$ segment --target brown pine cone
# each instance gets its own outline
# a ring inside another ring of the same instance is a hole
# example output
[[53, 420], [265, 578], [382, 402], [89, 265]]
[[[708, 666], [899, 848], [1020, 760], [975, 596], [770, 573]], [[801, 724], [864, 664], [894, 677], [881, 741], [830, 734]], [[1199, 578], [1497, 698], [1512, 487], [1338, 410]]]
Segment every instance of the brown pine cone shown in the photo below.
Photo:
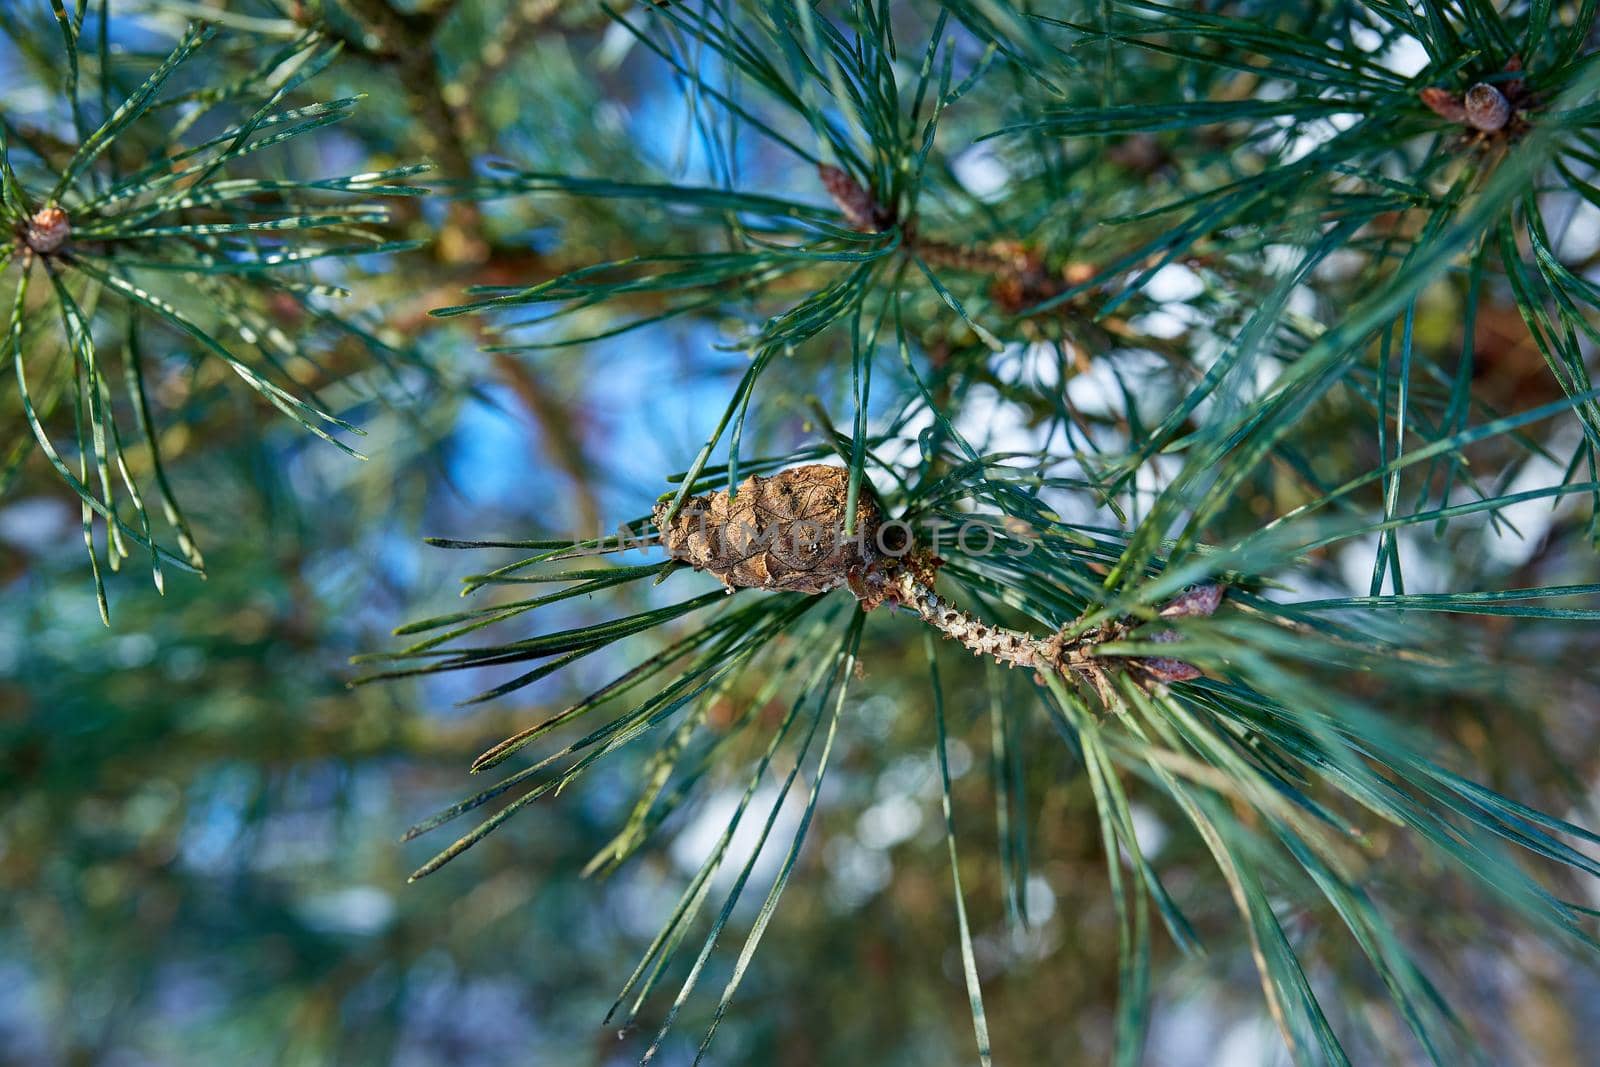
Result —
[[669, 502], [664, 501], [655, 508], [655, 520], [670, 556], [714, 575], [728, 587], [785, 590], [814, 594], [843, 586], [877, 559], [876, 535], [883, 516], [869, 485], [863, 484], [857, 503], [855, 530], [849, 538], [843, 534], [850, 472], [840, 467], [811, 463], [767, 477], [752, 476], [743, 481], [731, 500], [726, 490], [687, 499], [670, 524], [665, 522]]

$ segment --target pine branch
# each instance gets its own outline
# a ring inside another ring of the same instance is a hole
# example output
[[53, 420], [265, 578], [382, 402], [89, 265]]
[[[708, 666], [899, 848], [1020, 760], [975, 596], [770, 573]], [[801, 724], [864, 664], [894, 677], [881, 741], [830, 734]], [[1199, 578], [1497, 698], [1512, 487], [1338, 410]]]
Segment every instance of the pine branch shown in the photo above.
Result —
[[[288, 180], [228, 176], [241, 161], [347, 117], [354, 100], [287, 108], [284, 98], [328, 65], [334, 53], [313, 36], [293, 42], [245, 82], [207, 95], [202, 111], [226, 100], [251, 101], [245, 116], [191, 145], [152, 117], [187, 62], [213, 34], [193, 26], [170, 55], [59, 164], [0, 140], [9, 240], [0, 247], [15, 268], [14, 311], [6, 345], [17, 394], [37, 445], [81, 500], [91, 561], [96, 555], [90, 515], [106, 521], [108, 563], [115, 571], [134, 542], [150, 551], [153, 580], [162, 588], [162, 562], [198, 571], [204, 567], [200, 551], [165, 479], [141, 354], [131, 345], [122, 355], [127, 396], [159, 487], [163, 516], [178, 535], [180, 556], [157, 545], [152, 521], [131, 470], [111, 398], [116, 380], [95, 340], [101, 292], [123, 312], [130, 337], [139, 318], [182, 336], [218, 358], [262, 398], [315, 434], [357, 454], [323, 427], [358, 433], [355, 427], [271, 380], [287, 360], [307, 359], [302, 348], [259, 309], [272, 293], [296, 284], [302, 263], [408, 249], [369, 230], [389, 221], [385, 209], [349, 199], [417, 193], [405, 183], [421, 168], [397, 168], [335, 179]], [[53, 375], [52, 359], [31, 356], [23, 336], [50, 318], [58, 319], [75, 367], [75, 442], [80, 471], [73, 475], [29, 394], [28, 374]], [[149, 162], [128, 174], [114, 164], [121, 145], [149, 143]], [[51, 300], [35, 310], [26, 299], [31, 279], [43, 272]], [[119, 470], [135, 524], [124, 522], [108, 471]], [[65, 89], [74, 115], [85, 113], [77, 80]], [[109, 612], [96, 561], [93, 568], [103, 617]], [[68, 56], [76, 56], [76, 28], [64, 26]], [[194, 305], [197, 290], [217, 300], [209, 308]], [[86, 478], [90, 467], [99, 469], [96, 487]]]
[[[1582, 874], [1595, 862], [1557, 837], [1590, 832], [1546, 818], [1510, 829], [1511, 801], [1440, 773], [1382, 709], [1390, 699], [1506, 701], [1535, 662], [1474, 660], [1467, 632], [1415, 622], [1483, 612], [1560, 623], [1590, 609], [1538, 601], [1590, 592], [1588, 584], [1432, 594], [1407, 592], [1401, 540], [1424, 528], [1457, 545], [1465, 522], [1504, 520], [1531, 500], [1593, 509], [1592, 390], [1578, 338], [1594, 336], [1592, 289], [1561, 255], [1535, 189], [1589, 196], [1594, 76], [1579, 60], [1586, 30], [1523, 25], [1484, 5], [1304, 12], [1300, 24], [1141, 2], [1074, 19], [949, 3], [927, 22], [919, 67], [885, 7], [660, 9], [617, 17], [641, 48], [691, 88], [708, 181], [668, 181], [509, 170], [475, 183], [476, 196], [608, 201], [671, 220], [663, 238], [555, 276], [481, 287], [439, 316], [488, 315], [511, 337], [498, 352], [574, 346], [680, 320], [742, 323], [749, 362], [696, 458], [655, 505], [650, 542], [736, 595], [682, 600], [659, 621], [707, 609], [711, 621], [646, 670], [663, 688], [594, 733], [493, 788], [529, 790], [422, 868], [428, 873], [502, 824], [507, 813], [579, 775], [608, 746], [675, 724], [627, 828], [595, 865], [612, 868], [683, 798], [706, 764], [672, 786], [674, 771], [705, 727], [705, 703], [772, 659], [761, 646], [795, 627], [781, 679], [810, 657], [796, 709], [822, 706], [837, 651], [887, 643], [880, 612], [843, 630], [778, 614], [843, 587], [866, 609], [891, 602], [988, 662], [1026, 667], [1040, 707], [1082, 766], [1096, 805], [1118, 924], [1121, 1061], [1135, 1062], [1146, 1024], [1152, 907], [1178, 945], [1193, 943], [1191, 925], [1138, 844], [1129, 799], [1134, 786], [1152, 788], [1190, 824], [1238, 912], [1272, 1017], [1297, 1059], [1345, 1057], [1272, 901], [1285, 894], [1340, 919], [1384, 980], [1415, 1039], [1437, 1056], [1468, 1043], [1362, 883], [1361, 837], [1368, 814], [1406, 829], [1489, 895], [1582, 945], [1592, 939], [1579, 912], [1551, 896], [1503, 843]], [[1451, 362], [1416, 337], [1424, 302], [1467, 261], [1468, 331], [1494, 262], [1550, 368], [1561, 399], [1524, 409], [1472, 386], [1473, 352]], [[821, 399], [808, 404], [821, 444], [747, 459], [741, 437], [775, 399], [799, 390], [844, 397], [852, 422]], [[656, 623], [651, 614], [449, 655], [422, 671], [593, 648]], [[724, 857], [714, 851], [623, 991], [636, 1013], [671, 959]], [[934, 540], [906, 556], [867, 546], [891, 515], [983, 529], [991, 552]], [[1368, 596], [1296, 598], [1298, 583], [1329, 580], [1328, 554], [1364, 537], [1376, 544]], [[1002, 195], [984, 201], [954, 177], [953, 155], [977, 144], [1006, 172]], [[568, 540], [468, 582], [533, 581], [560, 554], [634, 547]], [[1043, 431], [1032, 451], [991, 450], [985, 412], [1021, 410]], [[735, 136], [759, 139], [792, 183], [740, 184]], [[1061, 389], [1072, 370], [1115, 381], [1103, 413], [1088, 418]], [[1003, 360], [1027, 363], [1030, 344], [1050, 348], [1060, 377], [1043, 384], [1002, 373]], [[1431, 66], [1413, 78], [1392, 70], [1382, 51], [1404, 35], [1420, 41]], [[667, 1016], [684, 1005], [749, 871], [744, 870]], [[1200, 289], [1181, 301], [1154, 295], [1158, 278], [1181, 265]], [[1565, 470], [1536, 489], [1512, 484], [1532, 456]], [[1143, 351], [1162, 352], [1168, 373], [1141, 383], [1126, 367]], [[952, 21], [989, 46], [978, 59], [944, 45]], [[764, 926], [765, 910], [716, 1009], [720, 1021]], [[485, 755], [485, 767], [545, 734], [536, 724]], [[463, 629], [513, 617], [521, 605], [453, 616]], [[1176, 333], [1155, 336], [1148, 323], [1174, 304], [1187, 314]], [[969, 998], [984, 1055], [988, 1025], [970, 966]], [[704, 76], [707, 52], [730, 72], [727, 81]], [[1576, 419], [1579, 443], [1551, 443]], [[810, 465], [831, 450], [843, 466]]]

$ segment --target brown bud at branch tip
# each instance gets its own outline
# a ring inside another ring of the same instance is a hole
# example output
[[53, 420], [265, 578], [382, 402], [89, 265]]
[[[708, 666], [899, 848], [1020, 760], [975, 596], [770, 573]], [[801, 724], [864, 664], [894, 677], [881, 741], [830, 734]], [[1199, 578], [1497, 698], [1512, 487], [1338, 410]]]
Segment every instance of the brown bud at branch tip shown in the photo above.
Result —
[[1423, 103], [1441, 117], [1451, 122], [1464, 123], [1467, 119], [1465, 107], [1457, 97], [1446, 89], [1431, 87], [1421, 90], [1419, 95]]
[[1512, 107], [1505, 95], [1496, 87], [1487, 83], [1479, 83], [1472, 86], [1467, 92], [1464, 99], [1464, 109], [1465, 121], [1475, 129], [1489, 134], [1505, 128], [1512, 116]]
[[58, 206], [52, 204], [43, 208], [32, 216], [23, 233], [23, 242], [29, 249], [41, 255], [47, 255], [59, 250], [70, 234], [70, 223], [67, 213]]
[[818, 164], [819, 177], [830, 196], [853, 228], [862, 232], [877, 232], [885, 228], [886, 214], [878, 205], [872, 195], [843, 170], [829, 164]]

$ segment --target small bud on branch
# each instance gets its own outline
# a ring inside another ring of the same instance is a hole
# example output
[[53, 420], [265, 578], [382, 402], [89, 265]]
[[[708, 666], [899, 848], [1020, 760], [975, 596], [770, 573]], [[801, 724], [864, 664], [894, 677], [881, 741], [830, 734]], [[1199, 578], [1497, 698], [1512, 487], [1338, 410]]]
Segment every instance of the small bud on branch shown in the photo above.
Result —
[[1455, 95], [1448, 90], [1436, 87], [1429, 87], [1421, 90], [1419, 96], [1423, 103], [1441, 117], [1451, 122], [1463, 123], [1467, 121], [1465, 107]]
[[1070, 264], [1066, 281], [1050, 275], [1040, 254], [1017, 241], [997, 240], [972, 248], [923, 236], [913, 219], [900, 220], [895, 210], [878, 202], [875, 196], [841, 168], [828, 164], [818, 164], [818, 175], [829, 195], [852, 228], [863, 233], [881, 233], [900, 223], [903, 249], [929, 265], [991, 276], [993, 295], [1002, 309], [1013, 315], [1093, 276], [1094, 271], [1083, 264]]
[[71, 230], [69, 217], [65, 211], [57, 205], [51, 204], [41, 209], [30, 218], [22, 234], [22, 239], [27, 248], [40, 255], [49, 255], [60, 249], [70, 235]]
[[[1498, 85], [1487, 82], [1474, 83], [1462, 97], [1441, 87], [1427, 87], [1418, 92], [1422, 103], [1443, 119], [1471, 128], [1481, 136], [1518, 132], [1524, 125], [1518, 112], [1531, 108], [1535, 102], [1519, 76], [1501, 81]], [[1513, 56], [1504, 66], [1502, 74], [1514, 74], [1522, 69], [1520, 58]]]
[[1497, 132], [1505, 127], [1512, 117], [1512, 107], [1504, 94], [1494, 86], [1486, 83], [1479, 83], [1472, 86], [1465, 95], [1463, 108], [1467, 124], [1482, 132], [1489, 133]]
[[818, 164], [818, 173], [823, 185], [841, 212], [854, 229], [868, 233], [879, 232], [893, 221], [884, 210], [880, 208], [872, 194], [858, 183], [845, 170], [829, 164]]

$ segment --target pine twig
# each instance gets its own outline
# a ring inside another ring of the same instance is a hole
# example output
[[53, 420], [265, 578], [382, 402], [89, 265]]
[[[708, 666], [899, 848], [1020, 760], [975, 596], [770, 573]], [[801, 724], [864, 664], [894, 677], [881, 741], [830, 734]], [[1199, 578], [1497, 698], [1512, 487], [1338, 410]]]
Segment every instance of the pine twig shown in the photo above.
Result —
[[[1100, 687], [1105, 680], [1106, 658], [1096, 657], [1097, 646], [1124, 639], [1137, 623], [1119, 620], [1080, 633], [1068, 626], [1046, 638], [983, 622], [934, 592], [934, 576], [940, 561], [930, 552], [909, 547], [892, 554], [882, 543], [882, 509], [866, 489], [859, 495], [855, 536], [843, 535], [849, 471], [841, 467], [811, 463], [767, 476], [750, 476], [732, 496], [725, 490], [689, 499], [669, 519], [668, 502], [659, 504], [655, 515], [669, 556], [718, 577], [727, 589], [749, 588], [817, 594], [848, 587], [868, 611], [889, 603], [911, 609], [923, 622], [974, 653], [1005, 665], [1056, 674], [1075, 674]], [[1224, 596], [1221, 586], [1207, 585], [1190, 590], [1167, 605], [1159, 614], [1170, 619], [1213, 615]], [[1133, 661], [1157, 680], [1180, 681], [1200, 677], [1200, 670], [1172, 657], [1145, 657]], [[1175, 632], [1164, 631], [1152, 639], [1165, 642], [1178, 640]]]

